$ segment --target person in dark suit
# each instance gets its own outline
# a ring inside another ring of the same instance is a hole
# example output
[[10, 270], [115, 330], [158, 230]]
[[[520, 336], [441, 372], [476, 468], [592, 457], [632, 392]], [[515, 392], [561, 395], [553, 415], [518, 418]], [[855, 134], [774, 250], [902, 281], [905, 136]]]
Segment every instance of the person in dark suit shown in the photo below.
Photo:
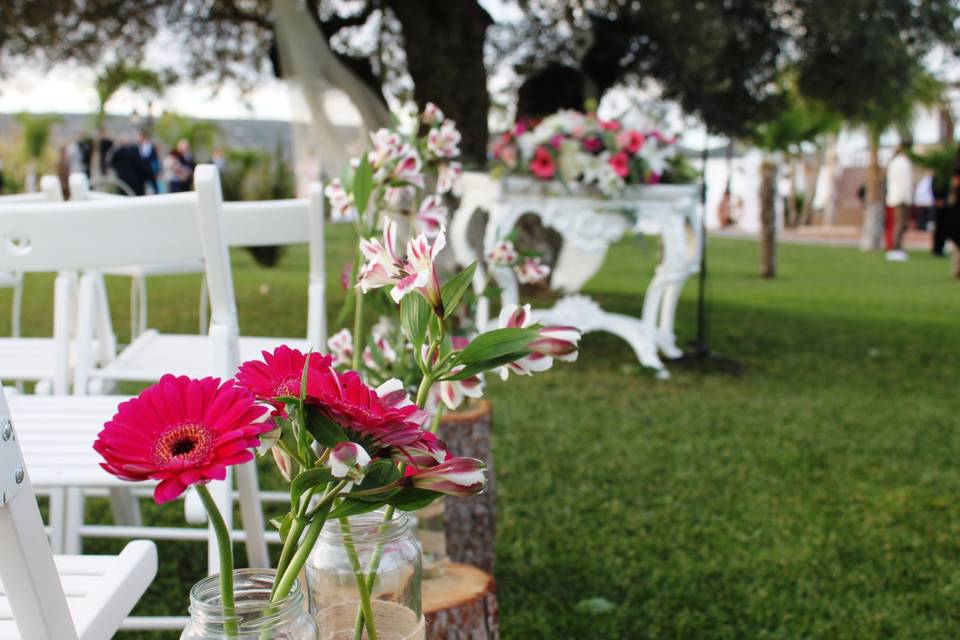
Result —
[[155, 147], [147, 130], [141, 129], [139, 135], [139, 144], [138, 144], [141, 160], [143, 161], [148, 172], [146, 184], [152, 189], [153, 193], [160, 193], [157, 177], [160, 171], [160, 164], [158, 155]]
[[132, 190], [135, 195], [141, 196], [145, 194], [146, 184], [150, 176], [150, 171], [147, 163], [141, 156], [138, 144], [128, 143], [115, 147], [110, 161], [110, 165], [116, 173], [116, 177]]

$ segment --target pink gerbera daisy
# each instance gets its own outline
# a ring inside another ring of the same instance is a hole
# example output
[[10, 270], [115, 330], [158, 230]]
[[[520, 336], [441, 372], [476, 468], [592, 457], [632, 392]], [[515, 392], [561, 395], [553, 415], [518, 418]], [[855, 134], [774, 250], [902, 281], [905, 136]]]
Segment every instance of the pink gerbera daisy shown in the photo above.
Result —
[[[276, 403], [276, 398], [285, 396], [290, 397], [300, 397], [301, 383], [307, 355], [297, 350], [282, 344], [271, 353], [267, 351], [262, 352], [263, 361], [253, 360], [243, 363], [240, 367], [236, 377], [238, 385], [247, 389], [259, 400], [272, 403], [279, 408], [283, 403]], [[308, 378], [308, 394], [310, 387], [319, 383], [318, 378], [330, 368], [333, 356], [310, 353], [310, 360]]]
[[168, 375], [136, 397], [121, 404], [113, 418], [105, 424], [93, 447], [106, 461], [100, 464], [106, 471], [122, 479], [131, 481], [160, 480], [153, 495], [156, 503], [164, 503], [179, 497], [188, 486], [225, 478], [226, 467], [246, 462], [254, 458], [251, 450], [260, 445], [260, 435], [274, 428], [266, 419], [268, 408], [258, 405], [251, 393], [229, 381], [222, 384], [215, 378], [193, 379]]

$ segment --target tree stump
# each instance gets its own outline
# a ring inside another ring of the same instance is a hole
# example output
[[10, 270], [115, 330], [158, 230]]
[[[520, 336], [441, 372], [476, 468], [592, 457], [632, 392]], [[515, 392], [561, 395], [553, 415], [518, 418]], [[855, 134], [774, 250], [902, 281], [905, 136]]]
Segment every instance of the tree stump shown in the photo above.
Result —
[[498, 623], [498, 610], [495, 583], [492, 576], [472, 566], [450, 562], [441, 574], [423, 581], [422, 591], [427, 640], [499, 640]]
[[445, 415], [439, 424], [438, 435], [453, 455], [480, 459], [486, 462], [488, 483], [485, 491], [480, 495], [447, 499], [443, 500], [443, 517], [447, 555], [451, 561], [473, 565], [492, 575], [494, 570], [496, 517], [495, 494], [495, 474], [491, 445], [492, 405], [487, 399], [481, 399], [461, 411]]

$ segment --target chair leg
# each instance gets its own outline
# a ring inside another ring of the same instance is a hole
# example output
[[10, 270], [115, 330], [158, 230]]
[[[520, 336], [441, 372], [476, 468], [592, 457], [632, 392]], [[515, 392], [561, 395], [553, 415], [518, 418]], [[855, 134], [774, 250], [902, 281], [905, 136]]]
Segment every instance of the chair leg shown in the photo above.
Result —
[[81, 489], [77, 488], [70, 488], [66, 490], [65, 520], [63, 552], [69, 555], [79, 555], [82, 551], [82, 544], [80, 532], [84, 517], [85, 498]]
[[148, 294], [146, 278], [141, 276], [140, 286], [139, 284], [140, 291], [138, 317], [137, 336], [142, 334], [146, 331], [148, 323]]
[[249, 567], [269, 568], [270, 564], [265, 535], [265, 525], [257, 474], [256, 459], [235, 468], [243, 528], [246, 533], [246, 545]]
[[22, 307], [23, 295], [24, 277], [22, 273], [17, 273], [15, 276], [15, 284], [13, 290], [13, 294], [11, 316], [11, 336], [16, 338], [21, 336]]
[[130, 296], [130, 342], [133, 342], [137, 336], [137, 329], [139, 326], [139, 320], [137, 316], [139, 311], [139, 305], [138, 301], [139, 295], [139, 287], [140, 279], [135, 275], [131, 277]]
[[56, 488], [49, 491], [48, 508], [48, 520], [49, 524], [51, 549], [54, 554], [63, 554], [66, 513], [65, 515], [66, 499], [64, 488]]
[[123, 487], [114, 487], [109, 490], [112, 514], [115, 523], [120, 525], [135, 526], [142, 526], [142, 518], [137, 499], [129, 488]]
[[208, 290], [205, 275], [201, 280], [200, 296], [199, 303], [199, 335], [206, 335], [209, 329], [209, 292]]

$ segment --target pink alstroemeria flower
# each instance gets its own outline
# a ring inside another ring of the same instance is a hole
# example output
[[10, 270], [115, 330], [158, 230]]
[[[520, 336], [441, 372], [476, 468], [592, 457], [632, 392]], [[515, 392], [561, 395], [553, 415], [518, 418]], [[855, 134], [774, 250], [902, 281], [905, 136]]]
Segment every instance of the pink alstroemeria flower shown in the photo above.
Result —
[[548, 277], [551, 271], [550, 267], [542, 263], [540, 257], [525, 257], [523, 262], [515, 266], [514, 269], [517, 279], [520, 284], [534, 284], [544, 280]]
[[338, 178], [334, 178], [324, 189], [324, 194], [329, 200], [331, 207], [331, 216], [334, 221], [351, 221], [357, 218], [357, 211], [354, 206], [352, 197], [346, 191]]
[[[574, 327], [541, 327], [538, 331], [540, 337], [529, 344], [527, 348], [533, 352], [514, 362], [500, 368], [501, 379], [507, 380], [510, 370], [519, 375], [529, 375], [547, 370], [552, 367], [554, 357], [564, 361], [576, 361], [578, 343], [582, 333]], [[507, 305], [501, 311], [499, 319], [501, 327], [527, 328], [533, 324], [530, 305], [526, 304], [521, 307], [517, 305]]]
[[433, 128], [429, 131], [427, 138], [427, 148], [436, 158], [452, 158], [459, 155], [459, 144], [461, 140], [461, 134], [456, 128], [455, 123], [451, 120], [446, 120], [439, 127]]
[[413, 291], [420, 293], [442, 315], [442, 303], [439, 278], [434, 262], [437, 255], [444, 247], [446, 242], [445, 233], [442, 228], [431, 245], [424, 233], [409, 241], [405, 258], [398, 256], [395, 251], [396, 223], [387, 217], [384, 227], [383, 243], [374, 238], [361, 240], [360, 249], [367, 261], [361, 268], [358, 285], [365, 294], [371, 289], [392, 285], [391, 297], [397, 304], [407, 294]]
[[462, 164], [458, 162], [449, 162], [439, 166], [437, 186], [437, 193], [442, 194], [458, 191], [462, 172]]
[[432, 102], [428, 102], [425, 107], [421, 116], [421, 121], [427, 125], [431, 125], [443, 121], [445, 117], [440, 108]]
[[329, 459], [329, 464], [332, 475], [337, 478], [348, 478], [355, 483], [360, 483], [364, 476], [364, 471], [371, 461], [371, 457], [363, 447], [355, 442], [338, 442], [331, 451]]
[[[441, 401], [452, 411], [457, 410], [467, 397], [474, 398], [479, 398], [483, 396], [483, 379], [478, 374], [462, 380], [443, 380], [435, 384], [431, 389], [425, 409], [432, 414], [436, 412]], [[469, 340], [462, 337], [452, 337], [452, 347], [456, 350], [462, 350], [468, 346]], [[449, 375], [454, 376], [465, 368], [461, 365], [451, 369]], [[423, 345], [421, 356], [425, 359], [429, 350], [428, 345]], [[434, 362], [438, 359], [438, 355], [434, 355]]]
[[608, 162], [618, 176], [624, 179], [629, 173], [629, 160], [627, 155], [624, 151], [620, 151], [609, 158]]
[[403, 148], [399, 134], [386, 128], [382, 128], [369, 135], [373, 145], [373, 150], [368, 153], [368, 161], [374, 170], [381, 168], [393, 161], [401, 154]]
[[496, 245], [487, 255], [487, 259], [493, 266], [502, 267], [508, 267], [513, 266], [519, 261], [519, 255], [516, 250], [512, 241], [508, 240], [503, 240]]
[[421, 188], [425, 186], [421, 160], [415, 151], [407, 145], [401, 152], [400, 157], [390, 176], [393, 180], [404, 182], [416, 187]]
[[327, 340], [327, 346], [334, 359], [333, 366], [349, 366], [352, 362], [354, 349], [352, 335], [349, 329], [343, 328]]
[[478, 459], [454, 457], [439, 464], [420, 471], [409, 472], [403, 481], [406, 485], [455, 496], [467, 496], [481, 493], [486, 486], [485, 464]]
[[442, 196], [434, 194], [424, 198], [416, 216], [416, 220], [419, 227], [429, 238], [435, 237], [447, 226], [449, 215], [448, 209], [444, 204]]

